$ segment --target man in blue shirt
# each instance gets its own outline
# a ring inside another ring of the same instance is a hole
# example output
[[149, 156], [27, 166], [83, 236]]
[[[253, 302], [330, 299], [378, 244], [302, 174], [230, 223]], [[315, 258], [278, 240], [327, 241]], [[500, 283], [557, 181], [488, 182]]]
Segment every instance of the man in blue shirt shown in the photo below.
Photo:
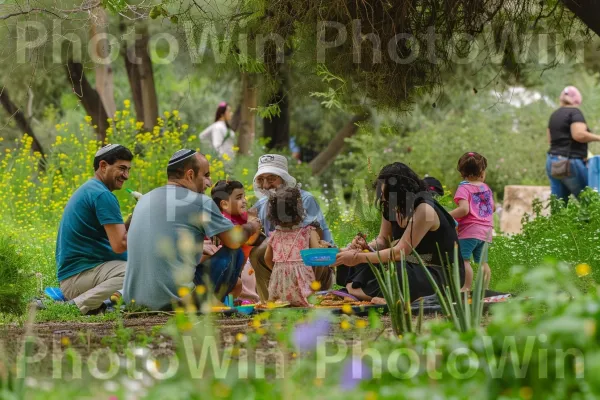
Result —
[[133, 156], [130, 150], [118, 144], [110, 144], [97, 151], [94, 160], [95, 176], [78, 188], [68, 201], [61, 219], [57, 239], [56, 252], [57, 275], [63, 295], [75, 304], [83, 314], [98, 312], [104, 308], [103, 302], [123, 286], [127, 256], [127, 227], [123, 220], [117, 198], [112, 192], [120, 189], [128, 178]]
[[[205, 156], [190, 149], [182, 149], [174, 154], [167, 166], [168, 184], [144, 194], [136, 206], [128, 235], [128, 262], [124, 286], [124, 302], [148, 307], [153, 310], [170, 310], [175, 302], [187, 303], [196, 285], [211, 285], [217, 298], [222, 301], [238, 283], [244, 260], [240, 245], [262, 228], [257, 218], [249, 218], [248, 223], [236, 227], [224, 217], [212, 198], [204, 195], [204, 191], [211, 185], [210, 166]], [[204, 244], [205, 237], [218, 237], [223, 246], [217, 250]]]
[[[259, 199], [249, 213], [256, 213], [264, 228], [265, 235], [269, 236], [274, 229], [267, 217], [267, 211], [268, 195], [281, 186], [293, 187], [297, 184], [296, 179], [291, 176], [288, 171], [288, 162], [286, 157], [275, 154], [267, 154], [260, 157], [258, 163], [258, 170], [254, 178], [254, 190]], [[268, 300], [268, 286], [272, 270], [265, 264], [264, 257], [266, 250], [267, 241], [264, 241], [261, 245], [253, 249], [250, 255], [250, 260], [255, 272], [258, 293], [262, 301]], [[300, 190], [303, 204], [306, 214], [303, 225], [307, 225], [317, 221], [323, 232], [323, 240], [333, 244], [332, 236], [319, 205], [312, 194], [304, 190]], [[329, 267], [314, 268], [316, 278], [321, 284], [323, 290], [329, 289], [333, 283], [333, 270]]]

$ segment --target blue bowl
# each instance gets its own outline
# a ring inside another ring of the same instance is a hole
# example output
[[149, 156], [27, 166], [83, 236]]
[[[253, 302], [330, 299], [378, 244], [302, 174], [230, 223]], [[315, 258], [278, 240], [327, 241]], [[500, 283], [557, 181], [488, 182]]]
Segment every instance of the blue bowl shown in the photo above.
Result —
[[300, 254], [305, 265], [310, 266], [328, 266], [334, 263], [336, 259], [336, 255], [340, 250], [337, 248], [314, 248], [310, 249], [305, 249], [300, 251]]
[[249, 315], [252, 314], [255, 308], [255, 305], [242, 305], [240, 306], [236, 306], [235, 309], [240, 313], [245, 315]]

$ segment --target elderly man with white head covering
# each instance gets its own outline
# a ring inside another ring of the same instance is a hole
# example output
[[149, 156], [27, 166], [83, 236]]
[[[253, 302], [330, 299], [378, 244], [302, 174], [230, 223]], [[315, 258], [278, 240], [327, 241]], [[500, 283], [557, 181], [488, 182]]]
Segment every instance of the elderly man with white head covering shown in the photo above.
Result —
[[57, 275], [63, 295], [77, 306], [83, 314], [101, 311], [105, 306], [103, 302], [123, 286], [127, 256], [127, 226], [123, 221], [118, 200], [112, 192], [120, 189], [128, 178], [133, 156], [130, 150], [118, 144], [110, 144], [103, 147], [95, 154], [94, 163], [95, 175], [75, 191], [66, 205], [59, 227], [56, 250]]
[[[288, 173], [288, 161], [286, 157], [276, 154], [267, 154], [260, 157], [258, 163], [258, 170], [254, 178], [254, 190], [259, 199], [249, 213], [256, 213], [264, 228], [264, 232], [268, 237], [276, 227], [271, 225], [267, 217], [267, 202], [269, 193], [274, 193], [276, 189], [283, 186], [292, 187], [297, 185], [296, 179]], [[250, 255], [250, 260], [255, 271], [258, 293], [262, 301], [268, 300], [268, 285], [272, 270], [265, 264], [264, 257], [266, 249], [266, 240], [263, 244], [253, 249]], [[323, 232], [323, 240], [333, 244], [332, 236], [319, 205], [312, 194], [300, 189], [303, 204], [306, 214], [302, 225], [306, 225], [317, 222]], [[323, 289], [329, 289], [333, 282], [333, 270], [327, 267], [314, 268], [317, 281], [321, 283]]]

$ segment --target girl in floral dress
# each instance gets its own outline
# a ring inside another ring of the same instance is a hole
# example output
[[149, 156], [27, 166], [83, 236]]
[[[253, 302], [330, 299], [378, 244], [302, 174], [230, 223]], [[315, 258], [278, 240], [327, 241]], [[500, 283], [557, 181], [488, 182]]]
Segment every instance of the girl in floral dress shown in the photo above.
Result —
[[300, 255], [300, 250], [311, 248], [322, 247], [319, 242], [319, 237], [315, 226], [301, 226], [304, 216], [304, 210], [299, 189], [295, 187], [280, 188], [270, 196], [268, 206], [268, 217], [272, 224], [276, 226], [275, 231], [269, 236], [265, 259], [266, 264], [273, 270], [268, 286], [269, 296], [269, 301], [276, 301], [289, 302], [292, 306], [311, 307], [306, 298], [312, 294], [311, 283], [316, 280], [313, 269], [304, 264]]

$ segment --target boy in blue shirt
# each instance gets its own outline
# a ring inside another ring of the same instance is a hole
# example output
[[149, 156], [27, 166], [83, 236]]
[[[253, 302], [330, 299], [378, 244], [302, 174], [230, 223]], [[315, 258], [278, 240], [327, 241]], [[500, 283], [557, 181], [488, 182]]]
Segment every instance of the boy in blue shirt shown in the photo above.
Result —
[[75, 191], [65, 207], [58, 232], [56, 252], [57, 275], [63, 295], [75, 304], [83, 314], [100, 312], [104, 307], [104, 301], [115, 292], [122, 289], [124, 279], [127, 256], [127, 232], [128, 224], [124, 224], [117, 198], [112, 192], [120, 189], [128, 178], [133, 156], [130, 150], [118, 144], [109, 144], [99, 149], [94, 158], [94, 176]]

